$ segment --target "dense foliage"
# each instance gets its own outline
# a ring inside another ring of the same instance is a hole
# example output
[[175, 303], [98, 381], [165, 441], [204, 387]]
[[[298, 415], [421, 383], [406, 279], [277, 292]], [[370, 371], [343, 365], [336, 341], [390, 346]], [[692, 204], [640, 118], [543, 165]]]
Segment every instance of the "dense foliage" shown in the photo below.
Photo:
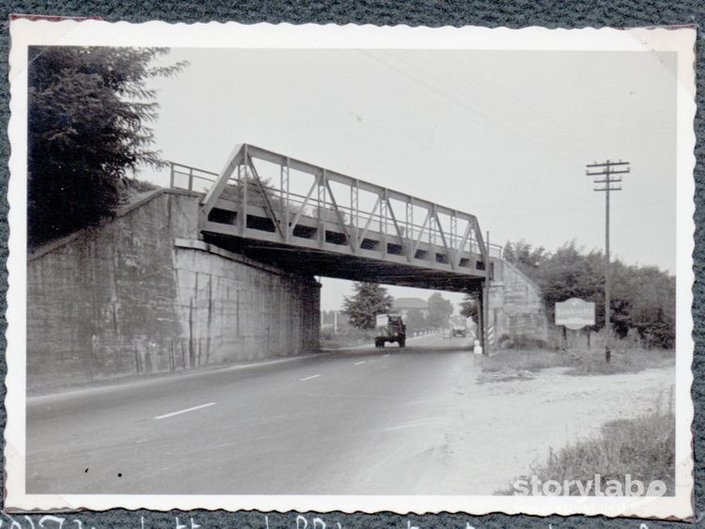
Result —
[[454, 310], [453, 305], [450, 301], [443, 298], [441, 294], [435, 291], [428, 299], [428, 307], [429, 313], [428, 318], [428, 322], [431, 328], [440, 328], [447, 327], [449, 323], [449, 319]]
[[118, 201], [124, 176], [140, 164], [160, 165], [159, 153], [152, 149], [153, 131], [146, 125], [156, 120], [158, 107], [154, 91], [147, 88], [147, 81], [155, 77], [172, 75], [184, 67], [181, 63], [165, 67], [151, 67], [153, 60], [169, 52], [162, 48], [58, 47], [31, 47], [28, 80], [29, 111], [28, 116], [28, 238], [31, 247], [93, 224], [111, 213]]
[[479, 323], [479, 300], [480, 292], [473, 292], [465, 295], [462, 302], [460, 304], [460, 315], [466, 318], [471, 318], [476, 325], [480, 324]]
[[[637, 334], [647, 347], [672, 348], [675, 340], [675, 278], [653, 266], [628, 266], [616, 260], [611, 262], [610, 322], [614, 333], [623, 339], [631, 332]], [[605, 268], [604, 254], [598, 251], [585, 252], [570, 241], [550, 254], [542, 248], [533, 248], [525, 240], [505, 245], [504, 257], [541, 286], [549, 321], [553, 321], [554, 303], [576, 297], [596, 303], [596, 331], [605, 326], [604, 296]]]
[[391, 310], [393, 303], [393, 298], [387, 292], [385, 288], [376, 283], [353, 282], [353, 295], [349, 297], [345, 295], [343, 303], [343, 313], [347, 316], [350, 323], [353, 327], [364, 329], [370, 329], [375, 327], [376, 321], [376, 315], [386, 313]]
[[416, 308], [412, 308], [407, 311], [407, 316], [406, 323], [408, 330], [419, 331], [427, 329], [429, 325], [427, 319], [424, 314], [420, 309]]

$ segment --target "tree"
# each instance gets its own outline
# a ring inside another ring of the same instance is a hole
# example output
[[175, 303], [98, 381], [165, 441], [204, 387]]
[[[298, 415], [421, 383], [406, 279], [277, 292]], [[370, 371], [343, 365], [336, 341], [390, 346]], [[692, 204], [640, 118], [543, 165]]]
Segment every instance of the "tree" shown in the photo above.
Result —
[[647, 347], [673, 348], [675, 338], [675, 277], [666, 274], [655, 267], [626, 267], [617, 261], [619, 267], [612, 273], [616, 276], [615, 287], [615, 298], [628, 305], [629, 312], [628, 327], [635, 329]]
[[453, 304], [448, 300], [444, 299], [440, 293], [436, 292], [429, 297], [428, 304], [429, 315], [428, 318], [429, 325], [434, 328], [440, 328], [448, 325], [450, 316], [453, 312]]
[[476, 325], [480, 324], [479, 323], [479, 300], [480, 292], [472, 292], [465, 295], [462, 302], [460, 304], [460, 313], [463, 317], [467, 318], [471, 318]]
[[502, 254], [503, 259], [512, 263], [516, 263], [516, 256], [514, 250], [514, 245], [510, 241], [506, 241]]
[[158, 107], [155, 91], [147, 88], [147, 80], [157, 77], [173, 75], [184, 67], [185, 62], [167, 66], [151, 66], [153, 61], [169, 51], [164, 48], [58, 47], [30, 47], [28, 82], [29, 109], [28, 120], [28, 238], [31, 247], [90, 225], [111, 214], [119, 199], [124, 176], [141, 164], [156, 166], [163, 164], [158, 152], [152, 149], [154, 136], [147, 124], [156, 120]]
[[535, 274], [548, 257], [546, 250], [542, 247], [534, 248], [523, 239], [513, 243], [507, 241], [503, 250], [503, 255], [504, 259], [518, 266], [519, 269], [531, 277]]
[[417, 331], [425, 329], [427, 325], [426, 319], [424, 315], [420, 309], [416, 308], [412, 308], [408, 310], [407, 315], [406, 323], [408, 329]]
[[393, 298], [387, 293], [387, 289], [376, 283], [354, 282], [353, 285], [354, 294], [350, 297], [345, 296], [343, 303], [343, 313], [347, 316], [350, 323], [353, 327], [364, 329], [370, 329], [375, 327], [376, 323], [376, 315], [386, 313], [391, 310], [393, 303]]

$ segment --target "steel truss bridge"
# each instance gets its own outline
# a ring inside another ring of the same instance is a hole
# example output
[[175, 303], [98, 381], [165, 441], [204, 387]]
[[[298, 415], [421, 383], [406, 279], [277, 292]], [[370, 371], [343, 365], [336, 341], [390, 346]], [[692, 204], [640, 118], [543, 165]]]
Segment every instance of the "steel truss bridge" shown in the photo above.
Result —
[[204, 193], [200, 204], [199, 227], [203, 240], [294, 272], [360, 281], [461, 292], [480, 291], [493, 277], [496, 262], [501, 258], [501, 247], [488, 245], [484, 239], [476, 216], [466, 213], [248, 144], [240, 144], [234, 149], [222, 171], [218, 174], [175, 163], [171, 163], [171, 186]]

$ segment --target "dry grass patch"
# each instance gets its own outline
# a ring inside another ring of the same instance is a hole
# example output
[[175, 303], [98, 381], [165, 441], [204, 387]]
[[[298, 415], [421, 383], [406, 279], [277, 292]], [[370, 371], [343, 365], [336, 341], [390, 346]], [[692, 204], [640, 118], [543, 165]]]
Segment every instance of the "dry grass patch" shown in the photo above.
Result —
[[576, 355], [576, 362], [568, 374], [575, 375], [604, 375], [620, 373], [635, 373], [650, 368], [659, 368], [673, 365], [675, 361], [675, 355], [673, 350], [654, 349], [650, 350], [638, 348], [621, 350], [618, 348], [612, 351], [610, 363], [606, 363], [604, 350], [595, 349], [579, 351]]
[[[557, 452], [550, 450], [547, 462], [532, 466], [530, 474], [518, 477], [513, 483], [522, 481], [529, 482], [534, 475], [541, 484], [551, 480], [563, 484], [570, 480], [575, 480], [585, 484], [596, 481], [596, 475], [601, 479], [603, 492], [605, 484], [612, 479], [625, 485], [628, 475], [630, 481], [640, 480], [646, 488], [657, 479], [666, 485], [666, 495], [674, 495], [675, 463], [675, 417], [672, 411], [657, 411], [636, 418], [612, 421], [604, 425], [599, 436], [571, 445]], [[514, 485], [497, 493], [510, 495], [521, 493]], [[571, 496], [580, 494], [574, 485], [570, 490]], [[594, 485], [589, 495], [595, 495]]]
[[571, 356], [563, 352], [550, 351], [546, 350], [509, 350], [502, 351], [492, 356], [482, 358], [482, 368], [483, 372], [504, 372], [512, 370], [519, 371], [537, 371], [548, 368], [555, 367], [567, 367], [573, 365]]
[[562, 352], [542, 350], [506, 350], [489, 357], [480, 357], [482, 372], [478, 378], [478, 383], [501, 382], [520, 380], [532, 380], [540, 370], [555, 367], [569, 367], [573, 365], [570, 357]]
[[349, 329], [346, 333], [335, 334], [330, 331], [321, 331], [320, 338], [320, 345], [322, 349], [335, 349], [365, 345], [374, 346], [374, 338], [376, 334], [376, 329]]
[[617, 349], [613, 351], [610, 363], [605, 362], [604, 350], [594, 348], [579, 350], [560, 351], [540, 350], [511, 350], [501, 351], [492, 356], [482, 358], [480, 382], [501, 381], [521, 379], [530, 380], [539, 370], [560, 367], [569, 368], [565, 373], [577, 376], [604, 375], [623, 373], [635, 373], [648, 368], [659, 368], [673, 365], [675, 358], [673, 350]]

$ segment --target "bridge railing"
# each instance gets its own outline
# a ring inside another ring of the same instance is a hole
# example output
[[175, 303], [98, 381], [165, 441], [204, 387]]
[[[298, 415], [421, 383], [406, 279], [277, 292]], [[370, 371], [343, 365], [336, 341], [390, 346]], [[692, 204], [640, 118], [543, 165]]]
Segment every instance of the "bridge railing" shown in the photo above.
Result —
[[488, 248], [490, 257], [497, 259], [503, 259], [503, 246], [492, 243], [490, 243], [489, 245], [488, 243]]
[[218, 176], [216, 173], [200, 169], [190, 166], [174, 162], [169, 162], [170, 170], [170, 187], [205, 193], [212, 187]]

